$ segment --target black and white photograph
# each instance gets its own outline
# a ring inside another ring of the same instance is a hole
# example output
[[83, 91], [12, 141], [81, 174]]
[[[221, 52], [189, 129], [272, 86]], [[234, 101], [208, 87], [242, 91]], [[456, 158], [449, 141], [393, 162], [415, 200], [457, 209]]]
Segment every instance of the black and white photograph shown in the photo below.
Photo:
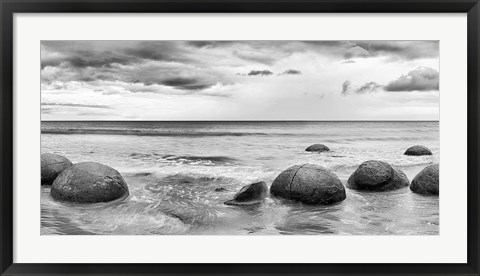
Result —
[[41, 146], [41, 235], [407, 235], [439, 235], [440, 86], [439, 41], [419, 40], [298, 41], [294, 40], [144, 40], [44, 40], [40, 42]]

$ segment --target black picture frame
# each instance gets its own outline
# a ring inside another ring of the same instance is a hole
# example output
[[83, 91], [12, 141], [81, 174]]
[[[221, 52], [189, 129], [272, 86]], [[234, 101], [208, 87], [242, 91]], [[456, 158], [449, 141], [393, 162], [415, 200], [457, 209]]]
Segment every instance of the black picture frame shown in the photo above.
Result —
[[[0, 0], [1, 18], [1, 110], [0, 177], [1, 181], [0, 192], [1, 215], [0, 220], [0, 275], [7, 275], [241, 275], [376, 275], [479, 275], [479, 234], [478, 230], [479, 216], [479, 153], [479, 120], [480, 114], [479, 103], [479, 19], [480, 5], [477, 0], [348, 0], [200, 0], [101, 0], [97, 1], [91, 0]], [[13, 150], [15, 139], [13, 135], [13, 14], [18, 13], [131, 13], [143, 13], [206, 13], [380, 13], [467, 13], [468, 37], [468, 200], [468, 238], [468, 260], [466, 264], [376, 264], [372, 263], [356, 264], [35, 264], [13, 263]]]

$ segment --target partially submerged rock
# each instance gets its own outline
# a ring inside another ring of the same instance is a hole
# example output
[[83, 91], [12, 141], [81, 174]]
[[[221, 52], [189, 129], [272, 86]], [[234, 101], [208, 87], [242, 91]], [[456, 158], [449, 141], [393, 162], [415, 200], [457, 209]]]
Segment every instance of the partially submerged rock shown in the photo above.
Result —
[[140, 173], [135, 173], [134, 176], [139, 177], [144, 177], [152, 175], [152, 173], [150, 172], [138, 172]]
[[322, 144], [314, 144], [306, 148], [306, 151], [311, 152], [321, 152], [330, 151], [330, 149], [326, 146]]
[[223, 192], [228, 190], [222, 187], [217, 187], [219, 188], [215, 188], [215, 192]]
[[309, 164], [305, 164], [301, 165], [296, 165], [288, 168], [277, 176], [270, 188], [270, 192], [273, 196], [302, 202], [308, 204], [331, 204], [343, 201], [346, 197], [345, 189], [339, 178], [332, 172], [326, 168], [317, 165]]
[[64, 170], [72, 165], [71, 161], [63, 156], [56, 154], [49, 153], [41, 154], [41, 185], [51, 185], [60, 173]]
[[261, 203], [268, 193], [268, 188], [265, 182], [261, 181], [256, 183], [250, 184], [243, 187], [239, 192], [235, 194], [234, 199], [225, 202], [226, 205], [253, 205]]
[[409, 148], [405, 151], [404, 155], [416, 156], [431, 155], [432, 155], [432, 153], [427, 147], [419, 145], [416, 145]]
[[434, 164], [429, 166], [428, 166], [421, 171], [416, 175], [412, 181], [410, 188], [413, 192], [420, 194], [427, 195], [439, 195], [439, 164]]
[[54, 199], [72, 202], [87, 203], [106, 202], [125, 197], [129, 195], [128, 187], [125, 181], [118, 171], [108, 166], [94, 162], [82, 162], [74, 165], [64, 170], [56, 179], [53, 183], [51, 190], [51, 195]]
[[404, 172], [399, 169], [394, 167], [387, 163], [382, 161], [370, 160], [372, 161], [367, 161], [361, 164], [349, 178], [347, 183], [347, 187], [355, 190], [374, 191], [389, 191], [409, 186], [409, 181]]

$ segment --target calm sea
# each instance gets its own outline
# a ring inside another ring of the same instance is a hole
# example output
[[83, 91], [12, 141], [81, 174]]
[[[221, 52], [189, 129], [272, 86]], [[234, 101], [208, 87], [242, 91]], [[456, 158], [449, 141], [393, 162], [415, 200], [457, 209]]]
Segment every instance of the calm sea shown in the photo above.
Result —
[[[312, 163], [329, 168], [337, 174], [344, 184], [350, 175], [361, 162], [374, 159], [386, 161], [401, 168], [411, 180], [423, 167], [439, 161], [439, 122], [42, 122], [41, 151], [64, 155], [73, 162], [93, 161], [106, 164], [118, 170], [129, 184], [130, 196], [122, 202], [82, 205], [57, 202], [50, 197], [48, 187], [41, 187], [41, 234], [116, 234], [121, 235], [196, 234], [267, 234], [402, 235], [435, 235], [439, 233], [439, 197], [426, 197], [412, 193], [408, 188], [382, 193], [366, 193], [347, 189], [347, 199], [339, 204], [328, 206], [306, 206], [299, 203], [285, 204], [269, 198], [261, 206], [244, 208], [224, 205], [243, 185], [262, 180], [270, 186], [274, 178], [283, 170], [295, 164]], [[432, 150], [433, 156], [410, 157], [402, 154], [408, 147], [417, 144], [425, 145]], [[333, 151], [327, 153], [307, 153], [304, 148], [314, 143], [323, 143]], [[221, 187], [227, 190], [221, 193], [214, 190]]]

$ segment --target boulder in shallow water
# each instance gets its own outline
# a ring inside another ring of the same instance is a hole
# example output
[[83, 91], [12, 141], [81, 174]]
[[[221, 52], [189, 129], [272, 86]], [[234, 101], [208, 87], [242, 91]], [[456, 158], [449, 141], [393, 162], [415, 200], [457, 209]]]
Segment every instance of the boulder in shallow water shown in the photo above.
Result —
[[51, 185], [60, 173], [64, 170], [72, 165], [71, 161], [63, 156], [56, 154], [49, 153], [41, 154], [41, 185]]
[[367, 161], [361, 164], [349, 178], [347, 183], [347, 187], [355, 190], [374, 191], [389, 191], [409, 186], [409, 181], [404, 172], [396, 168], [385, 162], [381, 161], [371, 160], [372, 161]]
[[261, 181], [256, 183], [250, 184], [243, 187], [239, 192], [235, 194], [234, 199], [225, 202], [226, 205], [253, 205], [261, 203], [268, 193], [268, 188], [265, 182]]
[[326, 146], [322, 144], [314, 144], [308, 147], [307, 147], [305, 151], [312, 152], [321, 152], [330, 151], [330, 149]]
[[215, 188], [215, 192], [223, 192], [228, 190], [222, 187], [217, 187], [219, 188]]
[[288, 168], [277, 176], [270, 188], [270, 192], [273, 196], [302, 202], [308, 204], [331, 204], [343, 201], [346, 197], [345, 189], [339, 178], [332, 172], [326, 168], [317, 165], [309, 164], [305, 164], [301, 165], [296, 165]]
[[74, 165], [64, 170], [56, 179], [53, 183], [51, 190], [51, 195], [54, 199], [73, 202], [85, 203], [106, 202], [125, 197], [129, 195], [128, 187], [125, 181], [118, 171], [108, 166], [94, 162], [82, 162]]
[[435, 164], [426, 167], [416, 175], [412, 181], [410, 188], [413, 192], [420, 194], [427, 195], [439, 195], [439, 164]]
[[405, 151], [404, 155], [416, 156], [431, 155], [432, 155], [432, 153], [427, 147], [419, 145], [416, 145], [409, 148]]

